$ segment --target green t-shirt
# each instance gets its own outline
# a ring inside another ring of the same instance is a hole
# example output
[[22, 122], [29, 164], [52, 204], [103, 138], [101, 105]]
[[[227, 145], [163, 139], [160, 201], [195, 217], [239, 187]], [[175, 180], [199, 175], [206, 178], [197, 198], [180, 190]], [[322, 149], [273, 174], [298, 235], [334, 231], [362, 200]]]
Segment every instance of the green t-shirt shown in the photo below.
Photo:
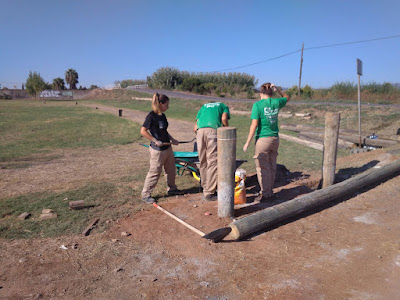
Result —
[[199, 111], [196, 118], [197, 122], [197, 128], [205, 128], [207, 127], [216, 129], [222, 126], [222, 113], [228, 113], [228, 119], [230, 119], [230, 115], [228, 106], [223, 103], [219, 102], [210, 102], [212, 103], [207, 103], [202, 106]]
[[273, 98], [263, 99], [253, 104], [251, 116], [251, 119], [258, 119], [258, 125], [255, 136], [256, 141], [259, 138], [263, 137], [278, 136], [279, 129], [278, 126], [278, 118], [279, 110], [285, 106], [287, 102], [287, 98], [283, 97], [284, 98]]

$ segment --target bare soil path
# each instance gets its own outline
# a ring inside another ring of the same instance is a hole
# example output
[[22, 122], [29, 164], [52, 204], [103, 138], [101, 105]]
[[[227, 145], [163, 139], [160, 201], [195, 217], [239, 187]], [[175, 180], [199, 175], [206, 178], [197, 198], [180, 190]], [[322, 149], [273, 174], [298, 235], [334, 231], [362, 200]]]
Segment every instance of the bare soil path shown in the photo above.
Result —
[[[336, 201], [329, 207], [292, 219], [242, 241], [226, 241], [217, 244], [207, 241], [153, 207], [143, 205], [143, 209], [120, 220], [107, 232], [100, 234], [94, 230], [90, 236], [67, 236], [54, 239], [0, 240], [0, 299], [397, 299], [400, 292], [400, 176], [394, 176], [383, 182]], [[0, 170], [0, 190], [3, 197], [40, 190], [63, 190], [90, 180], [111, 179], [133, 171], [135, 164], [147, 164], [146, 148], [133, 144], [98, 150], [58, 152], [46, 161], [42, 160], [26, 168]], [[217, 217], [217, 202], [203, 202], [198, 194], [170, 198], [160, 205], [202, 231], [207, 232], [231, 222]], [[338, 159], [337, 166], [344, 178], [372, 162], [383, 165], [400, 158], [399, 151], [390, 153], [380, 150]], [[254, 210], [291, 199], [310, 190], [319, 174], [311, 174], [310, 178], [281, 184], [274, 190], [279, 196], [276, 202], [255, 206]], [[188, 122], [171, 122], [171, 126], [177, 126], [177, 139], [191, 138]], [[139, 112], [124, 111], [127, 117], [137, 118], [142, 122], [144, 118]], [[249, 208], [236, 207], [236, 213], [239, 218], [249, 212]], [[122, 236], [122, 231], [131, 234]], [[171, 127], [172, 135], [176, 131]]]

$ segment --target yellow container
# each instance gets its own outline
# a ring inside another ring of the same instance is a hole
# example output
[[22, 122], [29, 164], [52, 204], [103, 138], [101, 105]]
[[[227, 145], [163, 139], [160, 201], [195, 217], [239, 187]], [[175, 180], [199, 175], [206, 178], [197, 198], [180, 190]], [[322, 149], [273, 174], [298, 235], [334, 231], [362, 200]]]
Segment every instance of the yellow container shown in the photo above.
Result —
[[246, 171], [242, 169], [237, 169], [235, 173], [235, 183], [234, 200], [234, 204], [245, 204], [246, 202], [246, 192], [245, 187]]

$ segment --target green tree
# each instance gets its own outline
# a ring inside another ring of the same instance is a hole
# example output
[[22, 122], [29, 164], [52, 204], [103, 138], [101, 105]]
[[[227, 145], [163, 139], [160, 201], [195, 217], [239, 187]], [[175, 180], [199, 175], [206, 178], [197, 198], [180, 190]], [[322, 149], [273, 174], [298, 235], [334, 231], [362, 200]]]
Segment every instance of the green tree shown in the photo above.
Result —
[[68, 69], [65, 73], [65, 80], [72, 90], [76, 89], [76, 85], [79, 81], [78, 80], [78, 73], [73, 69]]
[[27, 92], [31, 95], [37, 97], [38, 93], [39, 93], [45, 89], [46, 89], [47, 85], [46, 83], [40, 75], [39, 73], [34, 72], [30, 71], [28, 78], [25, 85]]
[[54, 78], [53, 81], [52, 85], [52, 89], [57, 90], [65, 90], [66, 88], [65, 89], [65, 84], [64, 79], [63, 79], [59, 77], [58, 78]]

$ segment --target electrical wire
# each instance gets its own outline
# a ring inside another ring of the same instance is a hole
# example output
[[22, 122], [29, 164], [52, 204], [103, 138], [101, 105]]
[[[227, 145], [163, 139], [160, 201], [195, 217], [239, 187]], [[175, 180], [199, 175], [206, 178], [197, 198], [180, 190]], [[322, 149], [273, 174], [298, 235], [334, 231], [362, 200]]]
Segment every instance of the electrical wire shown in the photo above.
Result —
[[[353, 44], [361, 43], [365, 43], [374, 41], [383, 40], [389, 39], [400, 38], [400, 35], [395, 35], [393, 36], [383, 37], [371, 39], [363, 40], [348, 42], [332, 44], [327, 45], [304, 48], [304, 52], [306, 50], [312, 50], [324, 48], [334, 47]], [[215, 73], [222, 72], [239, 69], [271, 61], [279, 59], [283, 57], [291, 55], [301, 51], [301, 49], [299, 49], [279, 56], [260, 61], [240, 66], [236, 67], [223, 69], [221, 70], [210, 72], [211, 73]]]

